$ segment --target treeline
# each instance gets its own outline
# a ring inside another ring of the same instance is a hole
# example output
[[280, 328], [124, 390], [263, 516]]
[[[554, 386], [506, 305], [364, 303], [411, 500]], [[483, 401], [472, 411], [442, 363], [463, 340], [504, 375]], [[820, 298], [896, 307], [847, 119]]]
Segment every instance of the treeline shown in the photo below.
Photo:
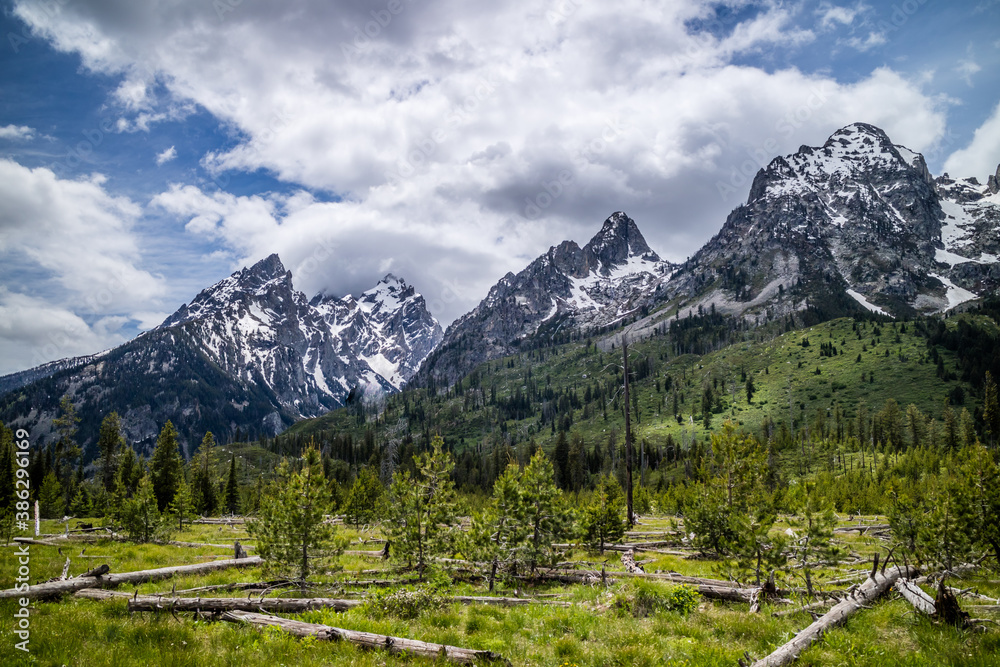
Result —
[[229, 456], [228, 474], [220, 475], [218, 469], [219, 452], [211, 432], [206, 433], [196, 455], [187, 463], [181, 456], [177, 430], [167, 421], [148, 460], [139, 456], [122, 435], [121, 421], [117, 413], [111, 413], [102, 420], [98, 442], [99, 456], [87, 477], [80, 448], [75, 440], [77, 417], [72, 403], [64, 398], [61, 415], [55, 420], [60, 438], [48, 446], [31, 449], [25, 475], [19, 475], [15, 467], [14, 432], [0, 423], [0, 535], [9, 537], [13, 524], [16, 494], [7, 492], [21, 479], [29, 502], [38, 501], [41, 518], [56, 519], [64, 517], [105, 517], [143, 542], [165, 534], [174, 520], [180, 524], [193, 516], [254, 511], [258, 505], [264, 479], [260, 476], [255, 485], [245, 483], [247, 476], [238, 474], [237, 456]]

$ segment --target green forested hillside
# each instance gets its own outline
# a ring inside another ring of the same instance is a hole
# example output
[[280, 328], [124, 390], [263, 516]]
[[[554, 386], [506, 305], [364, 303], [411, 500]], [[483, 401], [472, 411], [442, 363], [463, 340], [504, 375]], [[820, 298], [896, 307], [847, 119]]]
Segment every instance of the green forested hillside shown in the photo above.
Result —
[[[790, 321], [748, 330], [732, 320], [713, 313], [673, 321], [652, 337], [630, 345], [631, 411], [639, 465], [647, 469], [649, 483], [658, 472], [676, 477], [684, 457], [704, 446], [727, 418], [767, 443], [782, 463], [804, 471], [811, 449], [795, 445], [824, 440], [842, 443], [847, 450], [888, 444], [897, 449], [908, 445], [958, 446], [983, 431], [981, 400], [983, 372], [997, 365], [997, 308], [989, 307], [944, 319], [905, 321], [843, 318], [796, 330]], [[448, 390], [410, 389], [381, 403], [357, 404], [296, 425], [274, 443], [276, 451], [296, 451], [311, 436], [323, 443], [332, 456], [348, 459], [349, 464], [380, 463], [386, 458], [403, 465], [437, 433], [457, 456], [456, 480], [461, 488], [487, 490], [511, 455], [523, 462], [538, 445], [552, 455], [568, 489], [588, 486], [596, 474], [613, 468], [622, 455], [624, 424], [622, 357], [620, 348], [597, 338], [532, 349], [484, 364]], [[689, 352], [722, 348], [700, 355]]]

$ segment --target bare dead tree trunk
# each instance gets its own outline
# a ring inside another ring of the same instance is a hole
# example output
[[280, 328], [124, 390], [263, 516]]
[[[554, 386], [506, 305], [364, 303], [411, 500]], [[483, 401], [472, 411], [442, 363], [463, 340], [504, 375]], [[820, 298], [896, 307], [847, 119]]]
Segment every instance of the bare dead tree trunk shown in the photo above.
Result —
[[[822, 637], [826, 631], [843, 623], [853, 614], [879, 597], [892, 587], [895, 582], [908, 574], [908, 569], [895, 566], [887, 571], [879, 572], [874, 568], [868, 580], [849, 596], [837, 604], [823, 616], [799, 633], [789, 642], [778, 648], [767, 657], [752, 663], [752, 667], [779, 667], [794, 662], [800, 653]], [[750, 664], [740, 660], [741, 665]]]
[[509, 665], [510, 661], [491, 651], [469, 649], [371, 633], [342, 629], [329, 626], [301, 622], [264, 614], [237, 611], [223, 613], [222, 619], [230, 622], [245, 623], [257, 627], [278, 627], [294, 635], [301, 637], [314, 637], [320, 640], [347, 641], [363, 648], [387, 650], [392, 653], [423, 656], [433, 658], [444, 658], [450, 661], [462, 664], [475, 664], [479, 662], [499, 663]]
[[178, 574], [198, 574], [236, 567], [247, 567], [264, 563], [262, 558], [256, 556], [238, 560], [234, 559], [222, 560], [205, 563], [168, 567], [103, 576], [89, 576], [29, 586], [27, 591], [12, 589], [0, 591], [0, 599], [18, 597], [37, 599], [55, 597], [87, 588], [113, 588], [125, 583], [141, 583], [166, 579]]
[[622, 340], [623, 363], [624, 373], [624, 391], [625, 425], [626, 465], [626, 480], [627, 522], [628, 528], [632, 528], [634, 524], [632, 478], [632, 443], [630, 427], [629, 381], [627, 333], [623, 331]]

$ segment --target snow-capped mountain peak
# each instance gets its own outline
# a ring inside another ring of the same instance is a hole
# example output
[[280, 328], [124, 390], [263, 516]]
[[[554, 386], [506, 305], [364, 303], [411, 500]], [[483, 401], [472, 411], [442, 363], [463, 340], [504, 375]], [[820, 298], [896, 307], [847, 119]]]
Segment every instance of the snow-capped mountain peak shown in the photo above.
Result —
[[275, 253], [250, 267], [242, 269], [206, 289], [163, 322], [157, 330], [183, 326], [203, 352], [222, 369], [246, 383], [262, 383], [289, 414], [312, 416], [343, 403], [351, 389], [358, 386], [376, 386], [390, 392], [399, 390], [442, 336], [440, 325], [426, 310], [424, 300], [405, 281], [390, 274], [357, 298], [347, 295], [342, 298], [322, 293], [310, 300], [292, 287], [292, 277]]
[[683, 302], [766, 318], [808, 307], [832, 317], [860, 308], [897, 315], [941, 312], [996, 287], [1000, 280], [994, 260], [1000, 251], [1000, 208], [993, 190], [973, 180], [932, 179], [922, 155], [892, 142], [883, 130], [865, 123], [855, 123], [835, 131], [821, 147], [802, 146], [795, 154], [777, 157], [756, 175], [746, 205], [733, 210], [721, 231], [690, 260], [665, 292], [668, 298], [688, 294], [696, 298]]
[[565, 241], [552, 247], [517, 274], [509, 273], [498, 281], [479, 305], [448, 328], [441, 346], [428, 360], [416, 381], [426, 381], [430, 375], [450, 384], [478, 363], [508, 354], [529, 337], [568, 328], [588, 329], [608, 326], [638, 314], [677, 267], [660, 259], [649, 247], [634, 221], [622, 212], [616, 212], [606, 220], [597, 234], [582, 248], [573, 241]]

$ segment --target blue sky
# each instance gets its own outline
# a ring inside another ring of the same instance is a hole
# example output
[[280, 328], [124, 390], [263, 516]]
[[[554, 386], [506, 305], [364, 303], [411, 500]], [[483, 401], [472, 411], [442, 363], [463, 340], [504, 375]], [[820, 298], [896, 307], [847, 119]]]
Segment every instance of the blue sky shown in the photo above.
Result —
[[139, 3], [122, 0], [0, 1], [0, 374], [111, 347], [154, 325], [205, 287], [246, 264], [277, 251], [304, 292], [358, 293], [390, 271], [415, 284], [444, 325], [474, 306], [498, 278], [566, 238], [586, 242], [610, 213], [623, 209], [635, 219], [652, 247], [667, 259], [684, 260], [720, 228], [728, 212], [745, 199], [753, 173], [772, 157], [822, 142], [838, 128], [859, 120], [882, 126], [893, 140], [925, 154], [932, 173], [987, 178], [1000, 159], [1000, 1], [916, 0], [893, 2], [766, 2], [508, 0], [482, 7], [453, 0], [308, 1], [212, 0]]

